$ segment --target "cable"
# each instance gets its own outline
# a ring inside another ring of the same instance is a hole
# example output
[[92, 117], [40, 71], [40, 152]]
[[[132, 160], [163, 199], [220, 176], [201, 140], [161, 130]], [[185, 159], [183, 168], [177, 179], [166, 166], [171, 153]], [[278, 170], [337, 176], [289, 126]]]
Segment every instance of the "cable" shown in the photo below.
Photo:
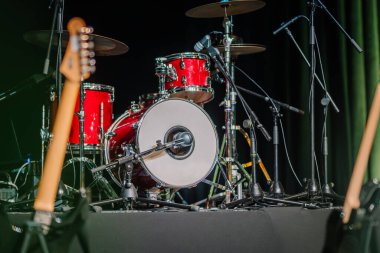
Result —
[[[265, 90], [246, 73], [241, 69], [235, 65], [234, 68], [241, 72], [244, 76], [259, 88], [269, 99], [273, 107], [276, 111], [277, 113], [279, 112], [278, 109], [272, 99]], [[293, 174], [295, 177], [300, 186], [303, 187], [303, 186], [296, 173], [293, 167], [290, 159], [288, 153], [287, 145], [285, 140], [285, 136], [283, 128], [281, 119], [280, 118], [280, 123], [282, 135], [284, 142], [284, 146], [287, 157], [288, 162]]]
[[27, 162], [23, 164], [19, 169], [16, 175], [15, 179], [13, 183], [16, 184], [18, 177], [21, 171], [25, 166], [29, 164], [29, 162]]
[[303, 185], [296, 174], [290, 159], [288, 152], [285, 136], [283, 126], [281, 118], [279, 121], [280, 122], [280, 126], [281, 130], [284, 143], [285, 151], [289, 164], [290, 167], [293, 174], [301, 188], [303, 188]]
[[319, 184], [320, 190], [322, 197], [322, 199], [324, 199], [324, 195], [323, 194], [321, 182], [320, 177], [319, 169], [316, 156], [315, 151], [314, 154], [314, 158], [316, 165], [317, 170], [315, 171], [317, 171], [317, 175]]

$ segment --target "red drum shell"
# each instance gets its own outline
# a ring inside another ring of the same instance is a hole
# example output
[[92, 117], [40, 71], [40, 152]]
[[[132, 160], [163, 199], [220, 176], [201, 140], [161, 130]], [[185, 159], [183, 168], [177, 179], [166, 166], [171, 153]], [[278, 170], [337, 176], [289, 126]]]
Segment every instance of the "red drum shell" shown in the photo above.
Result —
[[[135, 129], [139, 121], [145, 112], [152, 103], [148, 107], [147, 105], [143, 108], [137, 111], [133, 111], [130, 109], [127, 111], [116, 120], [109, 129], [109, 131], [106, 135], [108, 136], [106, 152], [106, 155], [108, 162], [113, 161], [123, 156], [125, 151], [122, 149], [127, 145], [134, 145], [136, 136], [136, 132]], [[132, 181], [134, 185], [146, 189], [152, 188], [157, 184], [151, 177], [143, 168], [140, 164], [135, 164], [133, 170]], [[115, 169], [111, 171], [112, 175], [116, 178], [115, 183], [122, 182], [122, 173], [118, 170]]]
[[[170, 132], [174, 133], [176, 129], [180, 132], [186, 129], [192, 137], [192, 144], [187, 154], [176, 153], [175, 151], [160, 150], [147, 155], [141, 158], [140, 162], [134, 164], [132, 179], [134, 185], [140, 189], [148, 189], [161, 186], [174, 188], [193, 187], [209, 174], [215, 165], [218, 153], [218, 140], [217, 133], [209, 115], [199, 106], [189, 100], [173, 98], [159, 100], [150, 106], [146, 107], [139, 107], [135, 106], [122, 115], [110, 126], [109, 130], [106, 134], [105, 147], [105, 159], [107, 163], [113, 162], [117, 159], [125, 156], [126, 150], [132, 148], [137, 152], [145, 151], [151, 149], [158, 139], [165, 143], [171, 142], [170, 136]], [[121, 168], [116, 168], [108, 170], [115, 183], [121, 186], [123, 173]]]
[[[84, 139], [85, 149], [96, 149], [102, 141], [100, 141], [101, 133], [101, 104], [103, 104], [103, 131], [106, 132], [112, 123], [113, 115], [114, 88], [111, 86], [101, 84], [89, 83], [83, 83], [84, 93], [84, 99], [83, 103], [84, 111]], [[69, 139], [69, 144], [76, 149], [80, 143], [80, 127], [78, 113], [80, 110], [80, 97], [78, 96], [72, 123], [70, 136]]]
[[173, 80], [169, 78], [166, 78], [165, 83], [165, 90], [169, 93], [170, 97], [176, 97], [189, 99], [199, 104], [203, 104], [212, 100], [214, 96], [214, 92], [211, 87], [210, 68], [210, 63], [209, 58], [207, 55], [200, 53], [186, 52], [184, 53], [174, 54], [163, 57], [167, 60], [163, 62], [169, 67], [174, 68], [177, 75], [177, 79]]

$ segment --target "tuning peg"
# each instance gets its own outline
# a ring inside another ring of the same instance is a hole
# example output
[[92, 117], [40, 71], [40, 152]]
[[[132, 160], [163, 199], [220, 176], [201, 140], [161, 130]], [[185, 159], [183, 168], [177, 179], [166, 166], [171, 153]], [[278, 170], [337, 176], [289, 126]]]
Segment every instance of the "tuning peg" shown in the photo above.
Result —
[[91, 27], [82, 27], [81, 29], [81, 33], [88, 34], [89, 34], [93, 33], [94, 29]]

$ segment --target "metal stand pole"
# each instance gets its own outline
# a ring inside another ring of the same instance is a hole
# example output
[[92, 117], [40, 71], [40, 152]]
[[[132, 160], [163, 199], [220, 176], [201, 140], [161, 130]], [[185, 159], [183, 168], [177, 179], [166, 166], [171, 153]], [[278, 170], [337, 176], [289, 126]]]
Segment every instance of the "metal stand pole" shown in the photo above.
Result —
[[81, 83], [80, 88], [80, 108], [78, 114], [79, 123], [80, 131], [80, 137], [79, 152], [80, 160], [79, 158], [80, 164], [80, 190], [81, 194], [85, 194], [85, 181], [84, 176], [85, 178], [84, 165], [84, 138], [84, 111], [84, 95], [85, 97], [84, 91], [84, 87], [83, 83]]
[[322, 106], [323, 104], [325, 118], [323, 127], [324, 131], [323, 141], [322, 146], [323, 161], [324, 167], [324, 184], [322, 188], [322, 196], [325, 197], [339, 198], [339, 197], [333, 190], [331, 185], [329, 184], [328, 179], [328, 144], [327, 127], [327, 123], [326, 125], [327, 119], [328, 107], [330, 103], [329, 97], [325, 96], [321, 101]]
[[310, 19], [310, 49], [311, 59], [310, 78], [309, 76], [310, 84], [310, 155], [311, 177], [309, 183], [308, 181], [307, 189], [310, 196], [315, 196], [318, 192], [318, 186], [315, 177], [315, 118], [315, 104], [314, 106], [315, 87], [314, 83], [315, 79], [314, 76], [316, 67], [315, 46], [315, 33], [314, 18], [316, 6], [315, 0], [313, 0], [311, 4]]
[[256, 166], [257, 162], [257, 145], [255, 137], [254, 128], [254, 124], [251, 124], [250, 129], [251, 149], [252, 170], [252, 176], [251, 191], [251, 195], [253, 199], [260, 199], [263, 197], [263, 193], [262, 189], [260, 185], [257, 181], [257, 170]]
[[280, 113], [278, 108], [271, 107], [271, 108], [273, 115], [273, 120], [274, 124], [273, 129], [273, 136], [274, 156], [274, 181], [271, 187], [270, 192], [273, 197], [278, 198], [282, 198], [284, 194], [284, 190], [282, 185], [279, 179], [279, 175], [278, 156], [279, 136], [278, 125], [278, 119], [282, 116]]
[[[233, 164], [236, 157], [236, 146], [235, 115], [236, 93], [232, 92], [230, 81], [226, 80], [226, 92], [224, 104], [225, 116], [225, 124], [226, 146], [226, 157], [225, 157], [227, 172], [227, 178], [229, 182], [232, 182], [232, 176]], [[225, 52], [224, 56], [225, 66], [226, 71], [229, 73], [231, 72], [231, 60], [230, 47], [232, 40], [231, 36], [230, 38], [231, 32], [232, 24], [228, 17], [225, 17], [223, 26], [225, 30], [224, 40]], [[231, 199], [231, 193], [228, 189], [226, 192], [226, 203], [230, 203]]]

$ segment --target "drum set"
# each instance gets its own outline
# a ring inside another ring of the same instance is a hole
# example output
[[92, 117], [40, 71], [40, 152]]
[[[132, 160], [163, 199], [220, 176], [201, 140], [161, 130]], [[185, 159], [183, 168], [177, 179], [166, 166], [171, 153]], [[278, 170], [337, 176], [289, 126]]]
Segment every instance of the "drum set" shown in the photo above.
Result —
[[[240, 129], [236, 125], [236, 104], [240, 94], [230, 81], [234, 82], [234, 63], [240, 55], [254, 54], [265, 51], [265, 45], [242, 43], [242, 39], [233, 34], [233, 26], [231, 16], [258, 10], [264, 6], [264, 2], [256, 0], [222, 1], [197, 7], [186, 12], [187, 16], [195, 18], [223, 18], [224, 33], [213, 32], [199, 42], [203, 48], [196, 47], [194, 52], [182, 52], [156, 58], [154, 72], [158, 79], [158, 92], [140, 95], [138, 102], [132, 102], [121, 116], [114, 118], [113, 109], [115, 90], [113, 86], [96, 83], [81, 83], [81, 94], [78, 98], [67, 147], [67, 160], [62, 173], [64, 192], [77, 191], [78, 173], [76, 166], [85, 167], [89, 187], [96, 186], [99, 191], [97, 200], [109, 203], [120, 196], [119, 191], [132, 188], [135, 193], [126, 197], [135, 200], [142, 196], [151, 199], [173, 202], [180, 189], [196, 187], [200, 182], [208, 183], [214, 188], [223, 189], [223, 193], [216, 196], [223, 197], [227, 203], [234, 199], [240, 199], [244, 197], [242, 190], [244, 182], [252, 182], [251, 176], [237, 162], [236, 132]], [[223, 61], [222, 72], [226, 71], [232, 80], [224, 79], [226, 90], [224, 105], [225, 119], [225, 140], [220, 147], [216, 128], [207, 112], [203, 109], [203, 105], [213, 100], [215, 94], [211, 84], [222, 69], [212, 69], [214, 58], [210, 56], [209, 48], [215, 49]], [[122, 55], [128, 51], [128, 46], [119, 41], [99, 35], [93, 35], [96, 56]], [[49, 41], [49, 31], [32, 31], [24, 35], [26, 40], [33, 44], [46, 46]], [[67, 46], [68, 41], [67, 31], [62, 31], [60, 38], [54, 38], [53, 45]], [[49, 142], [49, 134], [42, 134], [43, 150], [47, 149]], [[216, 167], [218, 167], [213, 181], [205, 180]], [[224, 186], [215, 179], [224, 176]], [[60, 99], [58, 90], [52, 100]], [[255, 170], [259, 160], [250, 164]], [[264, 167], [259, 167], [267, 174]], [[70, 179], [64, 174], [70, 174]]]

